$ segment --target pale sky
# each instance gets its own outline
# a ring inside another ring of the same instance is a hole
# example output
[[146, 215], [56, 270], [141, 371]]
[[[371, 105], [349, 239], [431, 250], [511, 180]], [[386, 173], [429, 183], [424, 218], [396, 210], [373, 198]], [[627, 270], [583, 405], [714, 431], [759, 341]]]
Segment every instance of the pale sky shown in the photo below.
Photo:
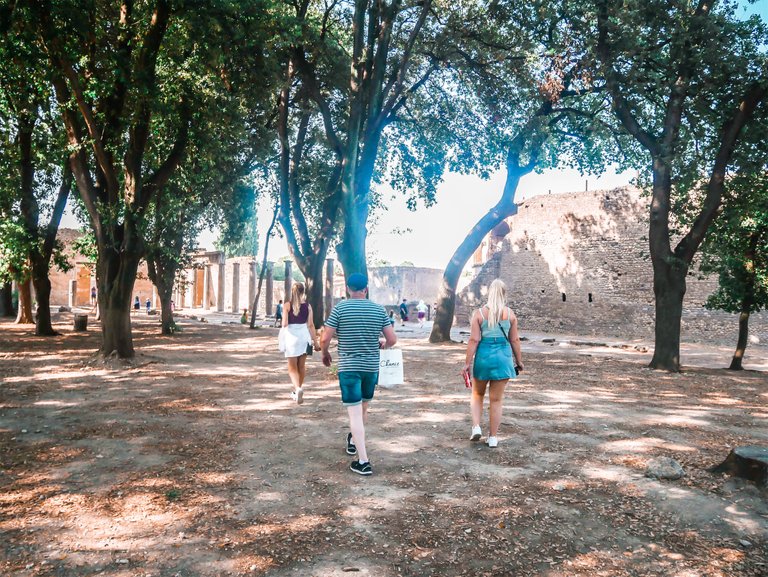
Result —
[[[382, 196], [387, 208], [378, 215], [377, 221], [369, 231], [367, 244], [369, 264], [377, 260], [385, 260], [396, 266], [407, 260], [418, 266], [443, 269], [458, 246], [480, 217], [499, 201], [505, 180], [505, 171], [500, 171], [487, 181], [475, 176], [448, 174], [438, 189], [436, 204], [427, 209], [422, 205], [414, 212], [408, 211], [403, 197], [384, 192]], [[634, 174], [609, 172], [599, 178], [582, 176], [576, 171], [561, 170], [529, 175], [522, 179], [516, 197], [517, 202], [538, 194], [584, 191], [587, 180], [590, 191], [626, 185]], [[260, 250], [263, 250], [266, 228], [270, 222], [272, 209], [269, 199], [263, 199], [259, 205]], [[269, 259], [275, 260], [288, 255], [287, 245], [283, 238], [273, 237], [270, 242]], [[212, 237], [207, 237], [205, 242], [212, 247]]]

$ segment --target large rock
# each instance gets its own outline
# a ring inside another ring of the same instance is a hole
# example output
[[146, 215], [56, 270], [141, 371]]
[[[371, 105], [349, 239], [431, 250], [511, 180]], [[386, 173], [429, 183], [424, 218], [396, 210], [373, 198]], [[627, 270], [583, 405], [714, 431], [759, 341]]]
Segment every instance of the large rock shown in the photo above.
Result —
[[647, 477], [659, 479], [667, 479], [674, 480], [682, 478], [685, 474], [685, 472], [680, 464], [675, 460], [669, 457], [658, 457], [650, 460], [647, 464], [645, 475]]

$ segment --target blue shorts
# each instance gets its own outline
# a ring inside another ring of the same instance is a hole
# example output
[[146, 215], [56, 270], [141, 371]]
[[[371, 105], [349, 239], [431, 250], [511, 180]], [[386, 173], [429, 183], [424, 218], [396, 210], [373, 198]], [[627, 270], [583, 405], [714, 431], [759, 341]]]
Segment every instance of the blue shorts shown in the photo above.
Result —
[[374, 372], [354, 371], [341, 371], [338, 373], [342, 399], [342, 403], [347, 406], [359, 405], [363, 402], [368, 402], [373, 399], [375, 387], [378, 381], [378, 371]]

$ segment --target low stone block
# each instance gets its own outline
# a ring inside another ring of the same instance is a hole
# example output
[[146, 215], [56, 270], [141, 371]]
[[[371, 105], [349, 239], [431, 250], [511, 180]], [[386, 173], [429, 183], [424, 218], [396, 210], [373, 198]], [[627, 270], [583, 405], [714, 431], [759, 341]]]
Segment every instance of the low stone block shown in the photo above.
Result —
[[683, 477], [685, 472], [681, 465], [675, 460], [669, 457], [658, 457], [648, 461], [646, 468], [645, 476], [650, 478], [675, 480]]

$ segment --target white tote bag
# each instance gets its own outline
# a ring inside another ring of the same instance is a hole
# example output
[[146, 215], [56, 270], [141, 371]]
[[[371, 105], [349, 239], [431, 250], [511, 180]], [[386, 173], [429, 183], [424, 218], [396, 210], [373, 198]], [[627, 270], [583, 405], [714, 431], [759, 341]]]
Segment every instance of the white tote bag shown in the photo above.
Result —
[[380, 352], [380, 367], [378, 380], [378, 384], [385, 388], [391, 388], [404, 383], [403, 362], [402, 349], [382, 349]]

